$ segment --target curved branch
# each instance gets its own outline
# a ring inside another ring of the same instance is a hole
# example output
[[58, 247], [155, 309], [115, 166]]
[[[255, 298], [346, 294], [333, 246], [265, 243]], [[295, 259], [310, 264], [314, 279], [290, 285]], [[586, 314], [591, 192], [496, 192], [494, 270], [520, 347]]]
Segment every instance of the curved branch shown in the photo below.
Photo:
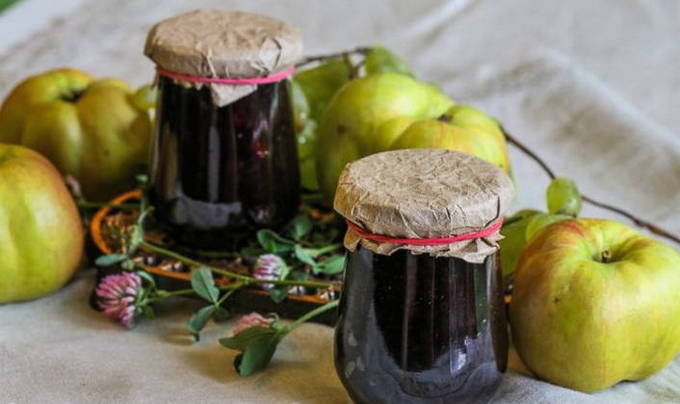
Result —
[[[592, 205], [618, 214], [628, 219], [638, 226], [646, 229], [652, 233], [659, 236], [664, 237], [680, 245], [680, 237], [677, 236], [665, 230], [654, 224], [641, 219], [631, 213], [619, 208], [593, 199], [585, 195], [582, 195], [582, 200]], [[509, 144], [512, 144], [540, 165], [541, 167], [552, 180], [556, 178], [554, 171], [535, 153], [526, 146], [520, 142], [501, 127]]]
[[505, 134], [507, 141], [515, 146], [541, 166], [541, 167], [546, 173], [550, 178], [551, 180], [556, 178], [555, 174], [549, 166], [536, 154], [527, 147], [521, 143], [515, 138], [511, 135], [501, 126], [501, 131]]
[[680, 237], [674, 235], [652, 223], [643, 220], [636, 217], [632, 214], [620, 208], [597, 201], [585, 195], [582, 195], [582, 199], [590, 204], [616, 213], [627, 218], [638, 226], [646, 229], [655, 234], [671, 240], [680, 245]]
[[364, 55], [372, 49], [371, 47], [357, 47], [352, 49], [340, 52], [322, 55], [315, 55], [306, 57], [296, 64], [296, 69], [312, 63], [318, 62], [322, 62], [329, 59], [344, 58], [348, 57], [354, 54], [359, 54]]

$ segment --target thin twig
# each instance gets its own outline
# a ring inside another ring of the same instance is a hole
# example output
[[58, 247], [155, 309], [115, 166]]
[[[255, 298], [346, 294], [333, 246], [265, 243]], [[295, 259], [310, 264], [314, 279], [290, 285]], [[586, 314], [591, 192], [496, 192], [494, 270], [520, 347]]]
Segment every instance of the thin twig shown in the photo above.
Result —
[[643, 220], [636, 217], [632, 214], [617, 207], [601, 202], [594, 200], [586, 195], [582, 195], [583, 200], [593, 205], [603, 209], [609, 210], [627, 218], [638, 226], [648, 229], [651, 232], [655, 234], [671, 240], [680, 245], [680, 237], [674, 235], [652, 223]]
[[[680, 237], [669, 232], [652, 223], [646, 221], [637, 217], [631, 213], [622, 209], [593, 199], [585, 195], [582, 195], [582, 200], [592, 205], [618, 214], [628, 219], [638, 226], [647, 229], [652, 233], [666, 238], [680, 245]], [[502, 128], [501, 128], [505, 134], [507, 141], [519, 149], [541, 166], [548, 176], [552, 179], [556, 178], [554, 171], [535, 153]]]
[[344, 53], [342, 56], [343, 62], [347, 65], [349, 73], [349, 80], [353, 80], [357, 78], [358, 76], [358, 69], [356, 69], [351, 57], [349, 53]]
[[357, 47], [352, 49], [340, 52], [322, 55], [315, 55], [306, 57], [296, 64], [296, 67], [299, 68], [312, 63], [325, 61], [331, 59], [342, 58], [354, 54], [365, 54], [372, 49], [369, 47]]
[[334, 285], [328, 282], [299, 281], [291, 280], [273, 280], [259, 279], [248, 276], [235, 273], [227, 270], [203, 263], [162, 247], [152, 244], [146, 241], [141, 241], [140, 247], [149, 251], [163, 255], [167, 257], [176, 259], [184, 264], [195, 267], [204, 267], [214, 273], [222, 275], [228, 278], [234, 279], [245, 285], [252, 284], [273, 284], [279, 286], [301, 286], [320, 289], [328, 289]]
[[337, 299], [318, 307], [311, 311], [298, 318], [298, 319], [291, 323], [287, 327], [287, 332], [289, 332], [301, 325], [312, 318], [322, 313], [337, 307], [339, 305], [339, 301]]
[[511, 135], [501, 126], [501, 129], [505, 135], [509, 143], [515, 145], [519, 149], [526, 154], [541, 166], [542, 168], [551, 179], [555, 179], [556, 177], [555, 173], [552, 170], [540, 157], [524, 145]]

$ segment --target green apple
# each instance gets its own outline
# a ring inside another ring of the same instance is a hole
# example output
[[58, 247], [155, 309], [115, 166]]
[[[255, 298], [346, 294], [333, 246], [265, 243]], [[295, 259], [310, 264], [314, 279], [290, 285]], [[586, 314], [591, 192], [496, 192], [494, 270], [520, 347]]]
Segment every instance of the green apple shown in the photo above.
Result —
[[36, 152], [21, 146], [0, 144], [0, 303], [4, 303], [36, 298], [57, 290], [67, 282], [78, 268], [82, 259], [84, 235], [78, 211], [59, 173], [49, 161]]
[[318, 122], [323, 114], [328, 104], [337, 91], [350, 80], [350, 73], [348, 65], [342, 60], [338, 59], [334, 59], [312, 68], [301, 71], [295, 75], [293, 80], [305, 97], [309, 105], [309, 118]]
[[428, 148], [438, 148], [458, 151], [473, 155], [487, 161], [495, 164], [505, 171], [509, 171], [508, 153], [504, 134], [496, 122], [480, 111], [469, 106], [456, 105], [445, 112], [441, 117], [434, 119], [419, 120], [414, 122], [403, 131], [393, 142], [389, 149]]
[[85, 73], [72, 69], [58, 69], [30, 77], [18, 85], [10, 94], [0, 107], [0, 142], [24, 145], [42, 153], [64, 174], [69, 174], [78, 180], [86, 197], [93, 200], [106, 200], [134, 184], [134, 174], [138, 173], [147, 162], [151, 130], [151, 123], [148, 111], [151, 95], [148, 87], [144, 87], [135, 93], [124, 82], [114, 79], [97, 80]]
[[615, 221], [600, 219], [570, 219], [554, 223], [540, 230], [525, 248], [515, 273], [510, 315], [514, 343], [522, 360], [537, 377], [558, 385], [587, 392], [601, 390], [623, 380], [635, 381], [646, 378], [668, 364], [680, 351], [680, 254], [672, 248]]
[[533, 217], [542, 213], [536, 210], [526, 209], [517, 212], [506, 219], [500, 232], [503, 237], [499, 242], [500, 250], [500, 260], [504, 283], [506, 284], [510, 283], [520, 256], [526, 244], [526, 228]]
[[571, 179], [558, 177], [552, 180], [546, 190], [546, 200], [549, 214], [562, 214], [577, 217], [582, 208], [582, 197], [575, 182]]
[[345, 164], [357, 158], [383, 151], [404, 148], [441, 148], [467, 152], [498, 165], [508, 171], [507, 149], [504, 136], [498, 124], [480, 111], [470, 107], [458, 105], [434, 86], [414, 79], [404, 74], [386, 72], [372, 74], [352, 81], [343, 86], [333, 98], [324, 113], [319, 126], [317, 152], [317, 172], [320, 188], [327, 204], [332, 201], [338, 177]]
[[382, 46], [374, 46], [365, 54], [365, 66], [366, 72], [368, 75], [377, 73], [390, 72], [402, 74], [413, 77], [413, 73], [410, 68], [399, 56]]
[[555, 214], [549, 214], [541, 212], [533, 216], [528, 220], [525, 231], [525, 239], [527, 243], [541, 230], [546, 227], [554, 223], [572, 218], [572, 216], [563, 215]]
[[295, 122], [298, 145], [298, 155], [301, 177], [301, 183], [304, 188], [310, 190], [318, 190], [316, 167], [316, 151], [318, 123], [333, 95], [345, 84], [350, 80], [350, 71], [347, 63], [340, 59], [333, 59], [312, 68], [301, 71], [295, 75], [291, 83]]

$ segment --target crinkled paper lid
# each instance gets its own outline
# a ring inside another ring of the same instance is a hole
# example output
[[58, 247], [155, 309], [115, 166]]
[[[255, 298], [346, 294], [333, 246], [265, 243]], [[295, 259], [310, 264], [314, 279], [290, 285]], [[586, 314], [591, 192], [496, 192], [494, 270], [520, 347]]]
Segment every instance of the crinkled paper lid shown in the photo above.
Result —
[[[462, 153], [448, 150], [408, 149], [375, 154], [348, 164], [340, 176], [335, 196], [334, 207], [340, 214], [369, 233], [397, 238], [414, 238], [423, 239], [448, 237], [480, 231], [501, 218], [514, 197], [514, 188], [509, 177], [497, 167], [478, 158]], [[502, 237], [498, 232], [486, 237], [439, 245], [423, 245], [381, 243], [362, 237], [350, 227], [345, 237], [345, 246], [353, 252], [358, 244], [379, 254], [388, 255], [399, 249], [406, 249], [416, 254], [426, 253], [438, 257], [457, 257], [473, 263], [482, 263], [485, 257], [498, 251], [498, 242]]]
[[[263, 77], [290, 68], [302, 55], [302, 44], [301, 35], [298, 29], [282, 21], [265, 16], [246, 12], [201, 9], [166, 19], [153, 26], [147, 37], [145, 48], [145, 54], [162, 68], [175, 73], [192, 76], [218, 78], [246, 78]], [[181, 83], [197, 87], [208, 85], [218, 106], [226, 105], [255, 91], [258, 85], [237, 85], [189, 83]]]

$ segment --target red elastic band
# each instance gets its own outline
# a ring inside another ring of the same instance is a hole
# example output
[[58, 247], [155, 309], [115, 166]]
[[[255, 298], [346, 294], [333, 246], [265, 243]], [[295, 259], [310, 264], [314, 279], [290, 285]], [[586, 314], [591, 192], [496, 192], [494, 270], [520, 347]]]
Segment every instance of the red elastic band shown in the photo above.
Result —
[[272, 74], [268, 76], [251, 78], [215, 78], [195, 76], [186, 75], [169, 71], [164, 69], [160, 66], [156, 66], [156, 70], [159, 75], [182, 81], [219, 84], [236, 85], [241, 85], [264, 84], [278, 82], [286, 79], [294, 74], [295, 70], [294, 66], [286, 70]]
[[348, 226], [363, 238], [382, 243], [419, 245], [421, 246], [449, 244], [462, 241], [487, 237], [496, 233], [502, 228], [503, 218], [501, 217], [485, 228], [474, 232], [449, 237], [439, 238], [394, 238], [386, 236], [373, 234], [369, 233], [353, 222], [346, 220]]

